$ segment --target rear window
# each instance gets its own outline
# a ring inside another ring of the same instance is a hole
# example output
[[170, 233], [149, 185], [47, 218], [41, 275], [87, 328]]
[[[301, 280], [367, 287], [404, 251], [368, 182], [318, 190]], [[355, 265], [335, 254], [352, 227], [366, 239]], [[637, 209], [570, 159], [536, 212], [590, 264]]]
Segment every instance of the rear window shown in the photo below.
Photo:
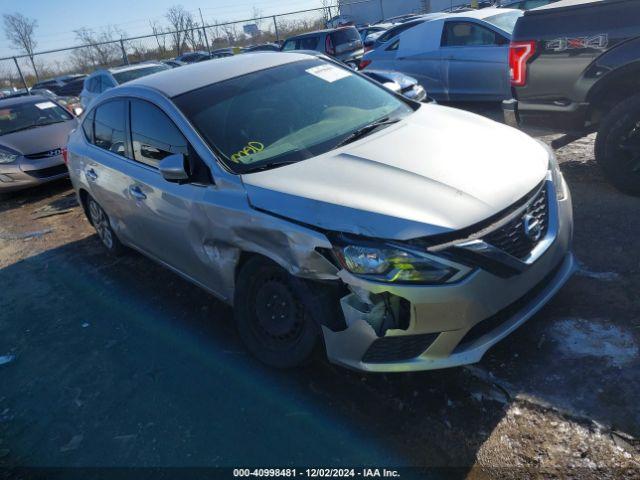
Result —
[[335, 31], [330, 34], [332, 41], [335, 46], [346, 44], [362, 40], [361, 39], [360, 36], [355, 28], [347, 28], [345, 29], [340, 29]]
[[512, 34], [518, 19], [522, 16], [523, 12], [520, 11], [516, 12], [509, 12], [492, 16], [486, 18], [485, 21], [493, 25], [501, 30], [506, 32]]

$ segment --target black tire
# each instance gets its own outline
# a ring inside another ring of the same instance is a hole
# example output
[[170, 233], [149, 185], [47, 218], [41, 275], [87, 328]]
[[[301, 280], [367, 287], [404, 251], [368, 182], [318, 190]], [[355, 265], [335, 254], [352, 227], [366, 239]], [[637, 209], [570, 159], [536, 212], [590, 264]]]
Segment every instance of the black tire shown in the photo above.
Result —
[[604, 118], [600, 125], [595, 146], [595, 156], [606, 177], [616, 188], [625, 193], [636, 196], [640, 196], [640, 94], [622, 102], [612, 109]]
[[234, 314], [239, 334], [248, 349], [257, 359], [270, 366], [283, 369], [301, 366], [310, 360], [319, 344], [321, 333], [318, 320], [327, 307], [321, 303], [324, 295], [316, 295], [311, 284], [290, 274], [278, 265], [262, 257], [252, 257], [242, 267], [238, 274], [236, 285], [234, 303]]
[[110, 254], [115, 255], [119, 255], [123, 253], [124, 247], [117, 237], [111, 226], [110, 219], [102, 208], [91, 196], [87, 196], [87, 212], [90, 220], [96, 231], [101, 242]]

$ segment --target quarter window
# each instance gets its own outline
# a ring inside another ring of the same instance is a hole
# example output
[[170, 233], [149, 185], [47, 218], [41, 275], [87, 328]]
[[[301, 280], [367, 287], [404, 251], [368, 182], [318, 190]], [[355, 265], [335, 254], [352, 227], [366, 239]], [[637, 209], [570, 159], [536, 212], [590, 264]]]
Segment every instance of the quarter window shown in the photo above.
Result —
[[161, 160], [170, 155], [178, 153], [188, 155], [187, 141], [169, 117], [157, 107], [148, 102], [139, 100], [131, 100], [131, 127], [133, 154], [134, 160], [156, 167]]
[[99, 147], [122, 156], [126, 156], [125, 129], [125, 102], [121, 100], [114, 100], [103, 104], [98, 107], [95, 112], [94, 129], [94, 144]]
[[496, 33], [489, 29], [480, 25], [470, 22], [447, 22], [445, 25], [442, 44], [444, 46], [472, 46], [495, 45], [499, 43], [497, 38], [499, 37]]

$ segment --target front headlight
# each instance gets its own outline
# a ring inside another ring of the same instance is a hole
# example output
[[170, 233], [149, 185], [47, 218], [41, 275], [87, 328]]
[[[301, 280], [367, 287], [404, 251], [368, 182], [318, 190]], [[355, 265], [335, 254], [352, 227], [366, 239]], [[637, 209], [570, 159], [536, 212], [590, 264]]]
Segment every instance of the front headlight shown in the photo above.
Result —
[[543, 142], [538, 140], [538, 141], [547, 151], [549, 156], [549, 160], [548, 169], [550, 170], [552, 177], [557, 196], [557, 200], [561, 201], [567, 198], [567, 190], [563, 175], [560, 169], [554, 152], [552, 148]]
[[552, 176], [552, 180], [554, 184], [558, 201], [566, 200], [567, 195], [567, 190], [563, 175], [560, 169], [556, 158], [554, 153], [550, 152], [549, 166]]
[[5, 150], [0, 149], [0, 164], [5, 164], [14, 162], [19, 156], [19, 155], [13, 153]]
[[334, 247], [334, 252], [342, 267], [351, 273], [376, 281], [399, 283], [441, 284], [457, 280], [466, 274], [470, 270], [461, 266], [457, 268], [449, 262], [429, 254], [409, 250], [391, 245], [383, 245], [379, 246], [350, 244]]

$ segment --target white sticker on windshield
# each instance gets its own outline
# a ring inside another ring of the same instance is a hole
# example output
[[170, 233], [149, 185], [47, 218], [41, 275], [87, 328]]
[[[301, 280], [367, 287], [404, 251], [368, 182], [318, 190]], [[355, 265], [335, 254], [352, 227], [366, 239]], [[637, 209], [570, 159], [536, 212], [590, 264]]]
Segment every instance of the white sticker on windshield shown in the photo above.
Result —
[[327, 64], [313, 67], [305, 71], [313, 75], [326, 81], [331, 83], [344, 78], [348, 77], [352, 75], [350, 72], [345, 69], [339, 68], [332, 65]]
[[52, 102], [51, 101], [47, 101], [47, 102], [36, 103], [35, 106], [40, 109], [43, 110], [51, 108], [55, 108], [56, 105]]

